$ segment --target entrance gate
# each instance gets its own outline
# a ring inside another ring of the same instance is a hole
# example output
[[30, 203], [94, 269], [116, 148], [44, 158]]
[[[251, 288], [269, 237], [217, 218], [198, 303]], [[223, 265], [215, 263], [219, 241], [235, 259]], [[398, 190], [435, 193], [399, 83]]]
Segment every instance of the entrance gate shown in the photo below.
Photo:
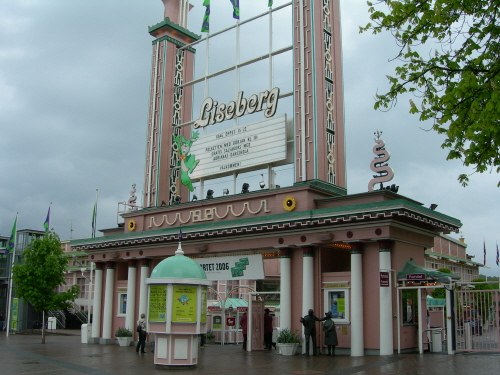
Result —
[[455, 295], [454, 310], [456, 331], [455, 338], [455, 351], [463, 351], [500, 352], [500, 334], [499, 327], [500, 309], [499, 305], [500, 299], [500, 290], [456, 290]]

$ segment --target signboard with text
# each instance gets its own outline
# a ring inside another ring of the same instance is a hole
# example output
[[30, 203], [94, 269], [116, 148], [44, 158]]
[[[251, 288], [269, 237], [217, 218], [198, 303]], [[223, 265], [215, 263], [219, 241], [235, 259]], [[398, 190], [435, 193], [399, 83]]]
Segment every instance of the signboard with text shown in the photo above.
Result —
[[389, 272], [380, 272], [380, 287], [389, 287]]
[[421, 274], [407, 274], [406, 277], [407, 280], [426, 280], [426, 275], [423, 273], [419, 273]]
[[193, 144], [190, 151], [199, 163], [190, 175], [191, 179], [204, 178], [209, 176], [226, 175], [239, 170], [257, 167], [286, 159], [286, 114], [247, 125], [243, 125], [216, 133], [198, 138]]

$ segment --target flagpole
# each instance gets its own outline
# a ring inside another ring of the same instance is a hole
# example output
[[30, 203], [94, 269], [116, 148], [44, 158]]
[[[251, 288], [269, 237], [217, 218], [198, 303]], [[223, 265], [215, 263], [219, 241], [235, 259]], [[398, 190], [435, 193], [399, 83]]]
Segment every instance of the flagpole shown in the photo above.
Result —
[[[12, 242], [14, 245], [13, 251], [10, 252], [12, 258], [11, 261], [9, 284], [8, 300], [7, 317], [6, 336], [8, 337], [9, 336], [11, 317], [11, 304], [13, 284], [12, 275], [13, 277], [13, 269], [15, 256], [16, 248], [15, 248], [17, 240], [17, 223], [18, 213], [17, 211], [15, 221], [13, 229], [13, 240]], [[11, 235], [12, 237], [12, 232]]]

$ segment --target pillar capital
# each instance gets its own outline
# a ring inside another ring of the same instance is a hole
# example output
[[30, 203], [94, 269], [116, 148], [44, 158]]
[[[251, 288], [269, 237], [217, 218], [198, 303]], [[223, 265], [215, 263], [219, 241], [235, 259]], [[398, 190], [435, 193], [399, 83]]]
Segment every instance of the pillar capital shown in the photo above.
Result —
[[288, 247], [282, 247], [284, 248], [279, 248], [279, 254], [280, 258], [290, 258], [291, 256], [292, 248]]
[[379, 245], [379, 252], [391, 252], [392, 248], [393, 242], [392, 240], [381, 240], [377, 241]]
[[102, 271], [104, 267], [104, 262], [94, 262], [95, 264], [95, 270], [100, 270]]
[[116, 262], [112, 261], [107, 261], [105, 267], [106, 265], [106, 269], [114, 269], [115, 267]]
[[351, 246], [350, 254], [363, 254], [364, 244], [363, 242], [353, 242], [351, 243], [348, 244]]
[[150, 264], [150, 260], [148, 259], [140, 259], [139, 261], [140, 267], [149, 267]]
[[131, 268], [135, 268], [137, 265], [137, 261], [132, 259], [130, 259], [126, 262], [128, 263], [128, 267]]
[[314, 246], [303, 246], [301, 247], [303, 252], [303, 257], [312, 257], [314, 256], [314, 252], [315, 248]]

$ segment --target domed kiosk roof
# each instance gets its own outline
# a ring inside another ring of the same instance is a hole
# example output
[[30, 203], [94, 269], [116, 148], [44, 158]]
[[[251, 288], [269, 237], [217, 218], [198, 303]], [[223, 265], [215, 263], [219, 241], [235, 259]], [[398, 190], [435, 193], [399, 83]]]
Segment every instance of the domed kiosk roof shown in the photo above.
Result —
[[183, 252], [179, 245], [175, 256], [169, 257], [160, 262], [153, 270], [150, 278], [174, 278], [203, 279], [207, 280], [207, 276], [201, 266], [194, 260], [183, 255]]

